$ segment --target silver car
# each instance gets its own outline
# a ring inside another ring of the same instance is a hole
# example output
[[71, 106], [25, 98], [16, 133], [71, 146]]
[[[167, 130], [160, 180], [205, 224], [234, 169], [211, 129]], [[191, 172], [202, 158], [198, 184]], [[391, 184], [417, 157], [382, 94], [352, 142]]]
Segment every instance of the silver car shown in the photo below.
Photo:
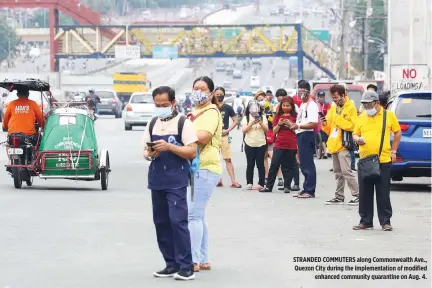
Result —
[[102, 102], [98, 104], [98, 114], [103, 115], [101, 114], [105, 114], [114, 115], [116, 119], [117, 118], [121, 118], [122, 116], [122, 104], [120, 100], [117, 96], [116, 92], [108, 90], [97, 90], [96, 92], [95, 90], [95, 95], [99, 96], [101, 101]]
[[151, 93], [145, 92], [136, 92], [131, 95], [129, 102], [126, 107], [126, 112], [124, 117], [125, 125], [125, 130], [132, 130], [133, 126], [146, 126], [150, 122], [154, 115], [155, 107], [154, 101]]

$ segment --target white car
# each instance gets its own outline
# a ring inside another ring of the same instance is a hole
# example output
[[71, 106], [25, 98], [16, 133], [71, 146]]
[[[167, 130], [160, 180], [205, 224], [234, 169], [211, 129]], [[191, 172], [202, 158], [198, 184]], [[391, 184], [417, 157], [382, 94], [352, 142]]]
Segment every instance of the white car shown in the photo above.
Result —
[[289, 8], [285, 8], [284, 11], [284, 16], [290, 16], [291, 14], [291, 12]]
[[237, 69], [238, 70], [234, 70], [233, 74], [233, 78], [238, 79], [243, 77], [242, 71]]
[[259, 58], [253, 58], [252, 60], [252, 64], [255, 65], [261, 65], [262, 63], [261, 64], [261, 59]]
[[270, 16], [277, 16], [279, 13], [279, 9], [275, 8], [276, 9], [272, 9], [270, 12]]
[[151, 93], [147, 92], [136, 92], [132, 94], [128, 103], [126, 106], [126, 112], [124, 118], [125, 126], [125, 130], [132, 130], [133, 126], [146, 126], [150, 122], [154, 115], [155, 107], [154, 101]]
[[260, 77], [258, 76], [251, 76], [250, 81], [250, 87], [253, 88], [259, 88], [260, 86]]

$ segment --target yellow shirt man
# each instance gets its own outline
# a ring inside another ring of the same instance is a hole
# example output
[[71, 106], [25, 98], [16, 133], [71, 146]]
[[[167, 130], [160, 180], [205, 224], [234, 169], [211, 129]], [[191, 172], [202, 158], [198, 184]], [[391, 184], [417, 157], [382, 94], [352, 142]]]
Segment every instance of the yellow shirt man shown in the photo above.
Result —
[[364, 145], [359, 145], [360, 158], [364, 158], [371, 155], [375, 155], [379, 154], [379, 150], [381, 138], [382, 126], [384, 113], [387, 113], [385, 133], [384, 136], [382, 151], [379, 159], [381, 163], [387, 163], [391, 162], [391, 154], [390, 137], [391, 133], [396, 133], [400, 131], [400, 126], [394, 113], [390, 111], [386, 110], [381, 107], [375, 116], [370, 116], [366, 113], [361, 113], [357, 119], [353, 134], [363, 138], [365, 143]]

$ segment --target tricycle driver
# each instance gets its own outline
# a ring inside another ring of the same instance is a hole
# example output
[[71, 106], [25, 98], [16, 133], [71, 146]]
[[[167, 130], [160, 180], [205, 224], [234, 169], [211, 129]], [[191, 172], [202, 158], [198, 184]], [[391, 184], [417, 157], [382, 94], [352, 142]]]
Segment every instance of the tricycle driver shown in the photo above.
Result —
[[[4, 116], [3, 124], [3, 128], [7, 129], [9, 135], [13, 133], [22, 133], [31, 138], [37, 139], [36, 122], [43, 129], [45, 123], [41, 108], [39, 106], [35, 101], [29, 99], [29, 94], [30, 92], [28, 88], [21, 87], [17, 89], [17, 93], [18, 99], [11, 101], [8, 106]], [[34, 145], [37, 143], [33, 143]]]

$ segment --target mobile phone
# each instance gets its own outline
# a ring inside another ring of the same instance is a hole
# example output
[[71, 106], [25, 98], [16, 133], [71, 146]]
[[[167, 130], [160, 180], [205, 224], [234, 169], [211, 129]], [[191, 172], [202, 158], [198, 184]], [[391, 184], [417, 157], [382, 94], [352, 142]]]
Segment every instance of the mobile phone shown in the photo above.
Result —
[[323, 114], [324, 113], [319, 111], [318, 113], [322, 119], [323, 118], [326, 116]]
[[256, 115], [255, 118], [255, 120], [257, 120], [261, 119], [261, 116], [260, 115]]
[[365, 141], [361, 136], [359, 139], [359, 142], [364, 143], [365, 143]]
[[148, 147], [152, 147], [156, 145], [156, 143], [152, 142], [148, 142], [146, 143]]

